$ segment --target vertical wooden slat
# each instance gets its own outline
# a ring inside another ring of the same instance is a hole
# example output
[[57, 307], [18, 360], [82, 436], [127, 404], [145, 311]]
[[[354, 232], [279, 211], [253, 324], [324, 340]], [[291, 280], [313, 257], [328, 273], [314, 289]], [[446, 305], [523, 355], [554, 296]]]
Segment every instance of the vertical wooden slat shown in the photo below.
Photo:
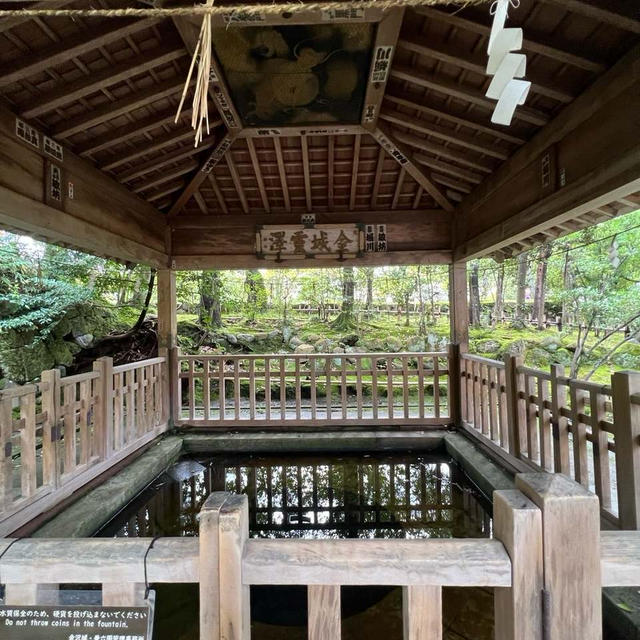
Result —
[[498, 371], [497, 380], [499, 387], [498, 391], [499, 405], [500, 433], [500, 443], [503, 448], [509, 450], [509, 438], [510, 436], [508, 422], [508, 402], [506, 392], [506, 373], [504, 368], [499, 368]]
[[211, 376], [210, 367], [211, 359], [205, 357], [203, 360], [203, 379], [202, 377], [203, 390], [204, 420], [211, 420]]
[[240, 379], [239, 375], [240, 371], [240, 358], [236, 356], [233, 361], [234, 389], [234, 415], [236, 420], [239, 420], [241, 417], [241, 404], [240, 383]]
[[301, 420], [301, 388], [300, 365], [300, 358], [295, 358], [295, 415], [297, 420]]
[[[424, 357], [420, 354], [417, 358], [418, 387], [418, 415], [421, 419], [425, 417], [424, 381]], [[435, 385], [435, 372], [434, 374], [434, 407], [435, 405], [436, 388]], [[437, 412], [435, 414], [437, 417]]]
[[225, 372], [225, 359], [221, 355], [218, 360], [219, 402], [219, 415], [220, 421], [224, 421], [226, 412], [226, 395]]
[[499, 395], [498, 390], [498, 370], [495, 366], [487, 367], [488, 400], [489, 408], [490, 436], [492, 441], [496, 442], [500, 442], [500, 435], [498, 417], [498, 399]]
[[480, 383], [481, 412], [482, 420], [482, 433], [487, 437], [491, 437], [491, 430], [489, 404], [489, 378], [488, 367], [485, 363], [481, 363], [479, 367]]
[[388, 355], [386, 359], [387, 379], [387, 402], [388, 418], [393, 420], [394, 414], [393, 375], [393, 358]]
[[158, 363], [153, 366], [153, 378], [154, 376], [153, 389], [154, 421], [153, 426], [154, 428], [160, 425], [164, 422], [163, 393], [163, 387], [168, 393], [168, 385], [163, 385], [163, 373], [164, 363]]
[[64, 471], [66, 475], [75, 469], [76, 463], [76, 430], [75, 417], [76, 389], [74, 384], [67, 384], [63, 386], [63, 400], [64, 432], [65, 456]]
[[407, 420], [409, 417], [409, 384], [408, 361], [408, 357], [403, 355], [402, 360], [402, 374], [403, 390], [402, 388], [403, 396], [403, 402], [404, 416]]
[[442, 640], [442, 590], [440, 586], [433, 586], [411, 585], [403, 587], [403, 640]]
[[151, 366], [143, 366], [144, 372], [145, 396], [145, 410], [144, 433], [148, 432], [153, 427], [153, 420], [155, 413], [153, 399], [153, 384], [152, 380], [153, 376], [153, 371]]
[[21, 491], [24, 498], [32, 496], [35, 492], [36, 488], [36, 433], [35, 410], [35, 388], [32, 392], [25, 394], [20, 397], [20, 418], [23, 425], [20, 430], [20, 439]]
[[124, 443], [123, 419], [124, 415], [124, 385], [125, 373], [116, 373], [114, 376], [114, 418], [113, 422], [114, 430], [114, 450], [118, 450], [121, 449]]
[[570, 470], [569, 443], [569, 436], [568, 420], [566, 416], [561, 415], [563, 410], [567, 408], [567, 399], [566, 386], [560, 382], [559, 378], [564, 377], [564, 367], [561, 365], [551, 365], [551, 391], [552, 413], [551, 417], [552, 423], [554, 458], [554, 471], [560, 473], [569, 474]]
[[271, 417], [271, 382], [270, 373], [271, 361], [269, 357], [265, 356], [264, 361], [264, 373], [265, 395], [265, 420], [269, 421]]
[[[136, 377], [136, 436], [139, 437], [144, 434], [144, 427], [146, 418], [145, 413], [145, 389], [144, 382], [145, 374], [144, 367], [135, 369]], [[190, 418], [194, 420], [195, 414], [195, 380], [193, 374], [193, 360], [190, 361], [189, 397], [190, 407]]]
[[340, 585], [308, 585], [308, 640], [341, 640], [341, 610]]
[[89, 422], [88, 415], [90, 408], [90, 389], [91, 381], [83, 381], [79, 383], [79, 442], [80, 450], [79, 463], [84, 466], [89, 462], [90, 452], [90, 446], [88, 426]]
[[12, 453], [11, 438], [13, 430], [12, 405], [10, 397], [6, 399], [0, 399], [0, 443], [2, 447], [0, 451], [1, 460], [0, 465], [0, 485], [1, 499], [0, 506], [7, 510], [11, 507], [13, 500], [13, 474]]
[[312, 421], [316, 419], [317, 411], [316, 403], [317, 403], [316, 371], [316, 357], [312, 355], [309, 356], [310, 378], [310, 397], [311, 417]]
[[[56, 430], [58, 419], [56, 396], [59, 391], [60, 370], [56, 369], [42, 372], [41, 381], [45, 387], [41, 395], [42, 411], [47, 416], [42, 426], [42, 463], [43, 485], [54, 488], [57, 483], [57, 462], [56, 451], [57, 447]], [[0, 456], [4, 450], [4, 436], [0, 445]], [[0, 470], [0, 485], [2, 482], [3, 474]], [[0, 505], [4, 504], [0, 497]], [[0, 414], [0, 423], [3, 418]], [[0, 412], [2, 412], [0, 400]]]
[[345, 419], [347, 418], [347, 387], [346, 362], [346, 358], [344, 355], [340, 357], [341, 377], [341, 404], [342, 418]]
[[538, 418], [538, 426], [540, 441], [540, 464], [543, 469], [552, 472], [554, 467], [552, 449], [550, 410], [544, 407], [549, 398], [547, 382], [542, 376], [537, 376], [537, 394], [539, 399]]
[[484, 428], [482, 420], [481, 387], [481, 370], [480, 363], [476, 361], [472, 361], [472, 370], [473, 392], [474, 425], [475, 429], [483, 433], [484, 433]]
[[573, 442], [574, 460], [574, 474], [575, 480], [586, 488], [589, 488], [587, 442], [586, 425], [580, 420], [579, 415], [584, 412], [587, 393], [585, 391], [577, 388], [572, 380], [569, 387], [570, 390], [572, 422], [571, 429]]
[[[461, 417], [463, 421], [468, 422], [469, 420], [467, 401], [467, 367], [468, 361], [461, 357], [460, 360], [460, 397]], [[447, 400], [451, 403], [451, 397]]]
[[523, 363], [523, 356], [507, 356], [505, 359], [505, 374], [509, 441], [510, 452], [515, 458], [520, 458], [523, 450], [522, 428], [525, 424], [523, 408], [522, 402], [519, 397], [520, 390], [522, 386], [521, 374], [518, 373], [518, 369]]
[[279, 368], [280, 390], [280, 417], [283, 422], [286, 418], [286, 361], [284, 357], [279, 357]]
[[248, 373], [249, 377], [249, 412], [251, 420], [255, 420], [256, 414], [256, 397], [255, 374], [255, 360], [251, 357], [248, 362], [249, 362], [249, 369]]
[[607, 433], [600, 428], [600, 422], [604, 420], [605, 416], [605, 396], [597, 391], [593, 389], [590, 393], [590, 409], [592, 424], [592, 434], [594, 473], [595, 487], [596, 493], [599, 497], [601, 507], [607, 510], [611, 510], [611, 490], [608, 439]]
[[[440, 373], [439, 360], [438, 356], [433, 356], [432, 362], [433, 364], [433, 385], [434, 407], [434, 417], [439, 419], [441, 414], [440, 405]], [[421, 365], [421, 372], [423, 368]]]
[[357, 412], [357, 418], [362, 420], [363, 414], [363, 396], [362, 373], [362, 358], [358, 356], [355, 357], [356, 369], [356, 390]]
[[125, 398], [127, 427], [126, 430], [126, 440], [128, 444], [135, 439], [135, 373], [133, 369], [126, 372], [126, 394]]
[[326, 416], [327, 420], [332, 419], [332, 404], [331, 389], [332, 367], [332, 358], [327, 354], [325, 365], [326, 389]]

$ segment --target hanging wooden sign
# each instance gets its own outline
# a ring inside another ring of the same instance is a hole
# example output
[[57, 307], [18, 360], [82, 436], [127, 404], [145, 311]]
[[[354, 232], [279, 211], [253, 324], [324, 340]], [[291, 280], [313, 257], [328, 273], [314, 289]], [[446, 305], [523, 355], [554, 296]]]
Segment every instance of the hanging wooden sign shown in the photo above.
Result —
[[314, 258], [351, 258], [360, 256], [364, 250], [364, 224], [321, 224], [312, 226], [300, 225], [285, 225], [281, 226], [267, 225], [258, 227], [256, 235], [256, 250], [258, 257], [278, 261], [282, 260]]

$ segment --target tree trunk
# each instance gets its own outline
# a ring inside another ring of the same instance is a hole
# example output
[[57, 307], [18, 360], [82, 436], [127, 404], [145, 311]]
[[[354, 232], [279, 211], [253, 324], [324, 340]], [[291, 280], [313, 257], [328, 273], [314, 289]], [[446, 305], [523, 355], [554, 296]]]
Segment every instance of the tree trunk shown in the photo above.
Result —
[[422, 287], [422, 279], [421, 275], [422, 264], [417, 266], [416, 280], [418, 293], [419, 309], [419, 313], [418, 334], [422, 336], [426, 334], [425, 308]]
[[563, 329], [568, 327], [570, 321], [569, 314], [569, 309], [566, 297], [567, 292], [571, 290], [573, 285], [572, 280], [573, 280], [572, 275], [569, 250], [567, 246], [565, 253], [563, 272], [563, 279], [564, 293], [561, 314], [561, 321]]
[[469, 309], [470, 313], [470, 323], [474, 326], [480, 326], [480, 306], [479, 283], [479, 266], [477, 261], [474, 261], [471, 267], [469, 279], [470, 303]]
[[524, 319], [525, 301], [528, 266], [528, 253], [523, 253], [518, 256], [517, 285], [515, 319], [523, 321]]
[[494, 324], [498, 324], [502, 319], [504, 307], [504, 262], [500, 262], [498, 266], [496, 282], [496, 293], [494, 307]]
[[221, 307], [222, 280], [219, 271], [202, 271], [199, 283], [200, 303], [199, 314], [200, 322], [203, 326], [212, 327], [222, 327]]
[[545, 328], [545, 289], [548, 259], [551, 253], [551, 244], [546, 244], [541, 247], [539, 254], [539, 259], [536, 272], [536, 280], [534, 300], [534, 316], [537, 321], [537, 327], [540, 331]]
[[267, 293], [263, 278], [258, 269], [247, 269], [245, 276], [245, 283], [244, 285], [247, 298], [247, 314], [250, 321], [254, 323], [257, 311], [265, 311]]
[[368, 316], [371, 314], [373, 303], [373, 294], [374, 272], [374, 268], [365, 268], [366, 282], [366, 295], [365, 308]]
[[405, 326], [409, 327], [410, 323], [410, 295], [409, 293], [405, 293], [404, 299], [405, 315]]
[[354, 267], [344, 267], [342, 270], [342, 301], [340, 313], [332, 323], [332, 327], [341, 331], [353, 329], [355, 325], [354, 311], [355, 291]]

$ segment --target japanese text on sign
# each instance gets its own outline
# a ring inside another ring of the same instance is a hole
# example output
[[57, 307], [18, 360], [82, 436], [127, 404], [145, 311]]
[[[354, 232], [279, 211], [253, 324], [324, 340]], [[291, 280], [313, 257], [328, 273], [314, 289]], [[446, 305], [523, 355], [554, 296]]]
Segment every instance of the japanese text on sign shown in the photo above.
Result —
[[362, 251], [364, 242], [363, 235], [359, 225], [351, 225], [318, 225], [311, 227], [306, 227], [302, 225], [290, 225], [279, 227], [270, 225], [258, 229], [257, 236], [257, 253], [266, 258], [291, 258], [353, 256]]

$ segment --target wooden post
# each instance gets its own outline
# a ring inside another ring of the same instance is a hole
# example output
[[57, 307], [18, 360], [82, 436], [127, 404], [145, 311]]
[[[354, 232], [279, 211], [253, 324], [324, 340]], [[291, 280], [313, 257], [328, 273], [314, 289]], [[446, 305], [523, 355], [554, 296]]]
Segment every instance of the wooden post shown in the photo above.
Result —
[[242, 557], [248, 536], [248, 505], [247, 496], [218, 492], [214, 492], [207, 499], [200, 513], [199, 535], [200, 555], [200, 640], [250, 640], [250, 618], [249, 587], [242, 584]]
[[518, 490], [500, 490], [493, 493], [494, 538], [501, 541], [510, 557], [512, 565], [512, 588], [494, 588], [495, 640], [542, 640], [542, 600], [541, 596], [543, 585], [542, 539], [542, 515], [539, 509]]
[[177, 310], [176, 287], [176, 272], [170, 269], [160, 269], [157, 273], [158, 340], [158, 356], [165, 357], [165, 365], [163, 369], [162, 382], [163, 414], [171, 424], [176, 418], [175, 395], [173, 391], [178, 384], [177, 373], [177, 359], [171, 359], [171, 351], [177, 347]]
[[542, 510], [543, 557], [544, 573], [544, 616], [545, 640], [602, 640], [601, 569], [600, 544], [600, 511], [598, 497], [564, 475], [544, 473], [528, 473], [516, 475], [516, 486]]
[[42, 371], [41, 378], [44, 387], [41, 395], [42, 411], [46, 416], [42, 431], [42, 461], [43, 485], [53, 488], [57, 487], [58, 481], [58, 473], [57, 450], [59, 437], [57, 433], [58, 421], [56, 395], [59, 391], [60, 370], [56, 369]]
[[94, 362], [92, 370], [100, 372], [100, 385], [99, 410], [95, 420], [94, 426], [99, 427], [93, 431], [100, 434], [100, 457], [107, 460], [113, 451], [114, 442], [113, 441], [113, 359], [109, 357], [101, 357]]
[[525, 423], [524, 409], [519, 394], [521, 386], [520, 381], [521, 376], [517, 372], [517, 368], [523, 365], [524, 360], [522, 356], [505, 356], [505, 380], [507, 408], [507, 416], [509, 436], [509, 446], [511, 455], [519, 459], [523, 450], [523, 446], [521, 428]]
[[469, 335], [469, 317], [467, 295], [467, 271], [465, 262], [457, 262], [450, 265], [449, 270], [450, 337], [452, 343], [458, 344], [463, 352], [468, 351]]
[[448, 351], [449, 389], [449, 395], [447, 399], [449, 408], [449, 415], [451, 423], [457, 427], [462, 427], [462, 400], [461, 387], [462, 383], [461, 379], [460, 356], [460, 345], [456, 343], [450, 343]]
[[308, 585], [308, 640], [341, 640], [341, 608], [340, 585]]
[[631, 396], [640, 394], [640, 373], [624, 371], [613, 373], [612, 380], [613, 419], [615, 427], [616, 463], [617, 488], [620, 529], [640, 529], [640, 404], [633, 402]]
[[438, 586], [411, 585], [403, 587], [403, 640], [441, 640], [443, 636], [442, 611], [442, 588]]
[[560, 473], [569, 474], [570, 470], [569, 457], [569, 437], [568, 421], [567, 417], [561, 415], [563, 409], [567, 408], [567, 400], [566, 385], [559, 383], [559, 378], [564, 377], [564, 366], [554, 363], [551, 367], [551, 393], [552, 411], [551, 416], [554, 447], [554, 470]]

